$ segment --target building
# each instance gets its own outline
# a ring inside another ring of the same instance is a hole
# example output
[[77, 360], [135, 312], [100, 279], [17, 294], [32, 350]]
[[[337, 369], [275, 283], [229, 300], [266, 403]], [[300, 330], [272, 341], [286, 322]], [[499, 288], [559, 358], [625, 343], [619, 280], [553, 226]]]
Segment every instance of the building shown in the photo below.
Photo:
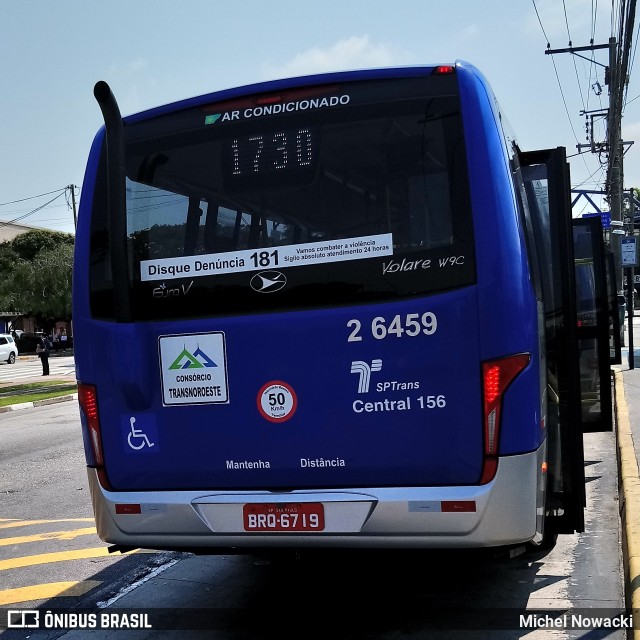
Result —
[[19, 235], [27, 232], [41, 229], [40, 227], [36, 227], [8, 222], [0, 222], [0, 243], [12, 240]]

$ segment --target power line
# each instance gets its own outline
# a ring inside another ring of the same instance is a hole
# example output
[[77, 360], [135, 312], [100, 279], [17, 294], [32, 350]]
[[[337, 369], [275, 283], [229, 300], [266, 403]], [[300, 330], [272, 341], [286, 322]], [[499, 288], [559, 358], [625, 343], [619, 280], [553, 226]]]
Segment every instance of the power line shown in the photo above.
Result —
[[[591, 57], [591, 63], [589, 68], [589, 72], [587, 92], [587, 107], [585, 111], [589, 109], [591, 93], [588, 89], [592, 89], [599, 98], [602, 92], [597, 77], [597, 73], [595, 69], [596, 64], [595, 59], [595, 52], [592, 52]], [[593, 46], [595, 39], [598, 7], [597, 4], [597, 0], [592, 0], [591, 5], [591, 25], [590, 42]], [[602, 108], [602, 100], [600, 97], [600, 108]]]
[[545, 31], [536, 5], [535, 0], [531, 0], [537, 17], [542, 31], [545, 38], [547, 42], [547, 48], [550, 48], [550, 41]]
[[52, 199], [44, 204], [36, 208], [29, 212], [11, 220], [0, 224], [0, 229], [6, 226], [17, 222], [41, 210], [59, 198], [64, 194], [64, 190]]
[[66, 190], [66, 187], [48, 192], [42, 194], [21, 199], [4, 203], [0, 203], [0, 206], [4, 206], [17, 203], [23, 202], [34, 199], [42, 197], [56, 193], [62, 192]]
[[[638, 38], [640, 34], [640, 25], [636, 29], [636, 33], [635, 42], [632, 48], [631, 59], [629, 62], [627, 77], [628, 81], [631, 77], [633, 68], [638, 47]], [[629, 82], [627, 82], [625, 88], [624, 95], [623, 110], [627, 104], [634, 101], [637, 97], [629, 101], [627, 99], [628, 92], [629, 86]]]
[[[581, 100], [583, 108], [586, 112], [586, 107], [585, 103], [584, 96], [578, 72], [576, 59], [574, 55], [573, 62], [575, 73]], [[572, 40], [571, 36], [566, 8], [566, 4], [565, 0], [563, 0], [564, 13], [567, 32], [568, 38], [568, 46], [572, 48]]]
[[[570, 126], [577, 144], [579, 145], [579, 140], [572, 122], [563, 88], [555, 61], [552, 56], [552, 61], [561, 96], [563, 102]], [[544, 36], [547, 41], [547, 51], [550, 51], [550, 43], [541, 20], [536, 4], [535, 0], [531, 0]], [[588, 171], [589, 170], [585, 159], [582, 157], [583, 162]], [[567, 30], [569, 33], [568, 22], [567, 24]], [[565, 9], [565, 17], [566, 15], [566, 7]], [[584, 106], [584, 100], [582, 100], [583, 104]]]

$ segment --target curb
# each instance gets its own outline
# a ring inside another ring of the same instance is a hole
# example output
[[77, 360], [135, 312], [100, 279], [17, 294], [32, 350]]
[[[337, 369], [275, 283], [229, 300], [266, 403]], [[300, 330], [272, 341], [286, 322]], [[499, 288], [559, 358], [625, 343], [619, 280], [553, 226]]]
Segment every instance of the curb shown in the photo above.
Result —
[[77, 400], [78, 396], [77, 393], [71, 395], [55, 397], [31, 402], [12, 404], [4, 407], [0, 407], [0, 413], [4, 413], [14, 411], [36, 407], [44, 406], [68, 401]]
[[[627, 606], [634, 612], [640, 610], [640, 477], [632, 435], [628, 409], [625, 397], [622, 371], [615, 371], [615, 407], [617, 434], [619, 477], [620, 511], [622, 530], [622, 546], [625, 576]], [[634, 624], [632, 636], [633, 640], [640, 640], [640, 628]]]

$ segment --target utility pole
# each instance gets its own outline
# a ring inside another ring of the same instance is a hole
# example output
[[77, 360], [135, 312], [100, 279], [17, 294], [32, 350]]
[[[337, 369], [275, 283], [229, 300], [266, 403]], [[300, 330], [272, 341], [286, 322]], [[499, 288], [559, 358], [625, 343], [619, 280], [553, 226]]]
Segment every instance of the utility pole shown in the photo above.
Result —
[[[607, 45], [593, 45], [593, 40], [590, 47], [570, 47], [566, 49], [556, 50], [547, 49], [546, 54], [569, 52], [580, 57], [577, 51], [608, 48], [608, 65], [605, 69], [605, 83], [609, 89], [609, 107], [605, 115], [607, 122], [607, 137], [606, 144], [596, 144], [593, 138], [593, 127], [587, 127], [591, 140], [591, 152], [606, 151], [608, 156], [606, 194], [609, 205], [611, 226], [610, 247], [613, 254], [615, 278], [622, 289], [624, 281], [624, 271], [622, 263], [622, 238], [619, 234], [624, 235], [623, 226], [623, 191], [624, 187], [623, 168], [624, 143], [622, 139], [621, 125], [624, 96], [627, 80], [629, 59], [635, 14], [636, 0], [630, 0], [625, 6], [626, 14], [620, 14], [619, 32], [621, 41], [619, 47], [615, 37], [610, 37]], [[633, 320], [633, 266], [627, 270], [627, 300], [629, 331], [628, 340], [630, 369], [634, 369]], [[586, 145], [578, 145], [578, 152]], [[633, 199], [631, 199], [632, 215], [633, 220]], [[593, 60], [588, 61], [597, 64]]]
[[[616, 39], [612, 37], [607, 44], [593, 45], [577, 47], [570, 46], [560, 49], [547, 49], [544, 55], [551, 55], [559, 53], [570, 53], [587, 60], [591, 63], [605, 67], [605, 84], [609, 85], [609, 108], [607, 114], [607, 143], [605, 147], [609, 154], [609, 159], [607, 177], [607, 191], [610, 209], [611, 220], [620, 221], [622, 208], [622, 175], [621, 154], [617, 152], [621, 141], [620, 130], [621, 114], [615, 111], [622, 106], [617, 101], [617, 93], [616, 88], [619, 75], [616, 51], [617, 53]], [[598, 49], [608, 49], [609, 56], [608, 65], [604, 65], [588, 58], [579, 52], [600, 50]], [[590, 147], [594, 153], [602, 147], [597, 148], [592, 139]], [[620, 265], [620, 252], [618, 246], [618, 254], [616, 258], [616, 265]], [[583, 145], [578, 145], [579, 152]], [[593, 129], [589, 135], [593, 136]]]
[[74, 219], [74, 229], [77, 229], [77, 214], [76, 210], [75, 191], [76, 186], [72, 184], [67, 186], [67, 189], [69, 189], [71, 193], [72, 206]]
[[[624, 91], [627, 79], [627, 73], [635, 13], [636, 0], [629, 0], [627, 15], [620, 18], [620, 32], [622, 40], [621, 47], [614, 37], [610, 37], [607, 44], [594, 45], [579, 47], [570, 46], [563, 49], [547, 49], [544, 54], [569, 53], [581, 57], [594, 64], [605, 67], [605, 83], [609, 88], [609, 107], [606, 113], [607, 125], [607, 140], [605, 145], [596, 145], [592, 138], [590, 147], [593, 152], [606, 151], [608, 155], [606, 194], [610, 210], [610, 218], [614, 227], [621, 227], [623, 218], [623, 164], [624, 144], [621, 133], [621, 125]], [[608, 49], [608, 66], [587, 58], [578, 52], [591, 51], [598, 49]], [[622, 284], [621, 249], [619, 240], [610, 243], [614, 258], [615, 269], [618, 279]], [[577, 145], [580, 152], [584, 145]], [[593, 137], [593, 128], [589, 133]]]
[[[612, 37], [609, 41], [609, 71], [608, 78], [610, 107], [608, 116], [607, 143], [609, 154], [609, 160], [607, 174], [607, 187], [611, 217], [612, 221], [622, 221], [622, 195], [623, 183], [621, 123], [622, 102], [617, 98], [622, 96], [618, 89], [621, 74], [621, 70], [617, 63], [617, 52], [616, 39]], [[623, 279], [621, 261], [621, 251], [620, 242], [610, 242], [613, 254], [617, 278], [622, 285]]]

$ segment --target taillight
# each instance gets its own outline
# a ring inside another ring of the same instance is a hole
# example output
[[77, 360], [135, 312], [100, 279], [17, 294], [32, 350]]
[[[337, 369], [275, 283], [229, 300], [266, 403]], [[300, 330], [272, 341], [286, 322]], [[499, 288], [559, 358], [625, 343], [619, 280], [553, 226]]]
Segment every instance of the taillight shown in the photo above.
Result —
[[100, 421], [99, 416], [96, 386], [82, 383], [78, 383], [78, 399], [81, 410], [85, 416], [87, 428], [87, 433], [93, 458], [94, 465], [89, 464], [89, 466], [95, 466], [100, 484], [106, 489], [111, 489], [105, 470]]
[[434, 75], [447, 75], [455, 73], [455, 66], [451, 65], [440, 65], [436, 67], [433, 71]]
[[486, 484], [493, 479], [497, 470], [502, 402], [505, 391], [518, 374], [525, 369], [530, 360], [529, 354], [519, 354], [500, 359], [483, 363], [482, 367], [483, 379], [483, 400], [484, 410], [483, 414], [484, 428], [484, 461], [480, 484]]
[[95, 386], [81, 383], [78, 383], [78, 401], [86, 419], [89, 437], [95, 461], [97, 466], [102, 466], [104, 462], [102, 447], [100, 425], [98, 410], [97, 393]]
[[255, 102], [258, 105], [265, 105], [278, 103], [283, 101], [283, 95], [273, 95], [271, 96], [261, 97], [256, 99]]

